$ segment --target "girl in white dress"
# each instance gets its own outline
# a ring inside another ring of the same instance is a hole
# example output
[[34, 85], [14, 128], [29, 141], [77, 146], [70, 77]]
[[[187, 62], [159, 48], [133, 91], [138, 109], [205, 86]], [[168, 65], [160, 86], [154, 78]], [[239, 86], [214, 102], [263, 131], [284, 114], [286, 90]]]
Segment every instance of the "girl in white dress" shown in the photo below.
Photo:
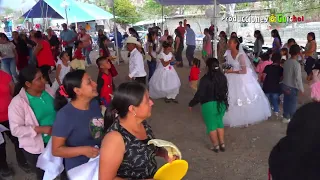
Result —
[[71, 67], [69, 66], [69, 62], [70, 58], [67, 52], [65, 51], [61, 53], [58, 60], [56, 64], [56, 75], [55, 80], [52, 86], [52, 90], [56, 91], [62, 83], [65, 76], [69, 71], [70, 73]]
[[178, 103], [175, 98], [179, 93], [179, 91], [181, 84], [179, 77], [173, 66], [169, 63], [173, 61], [173, 56], [171, 52], [172, 48], [170, 44], [166, 42], [162, 43], [163, 50], [164, 51], [160, 53], [159, 60], [158, 64], [153, 76], [151, 78], [149, 82], [149, 93], [151, 98], [156, 99], [162, 98], [166, 98], [165, 101], [167, 103], [173, 102]]
[[228, 42], [229, 48], [231, 50], [226, 53], [226, 58], [227, 64], [231, 66], [232, 68], [225, 71], [228, 82], [229, 100], [229, 108], [224, 117], [224, 125], [232, 127], [246, 126], [250, 124], [254, 124], [268, 119], [271, 115], [271, 110], [269, 102], [257, 80], [257, 76], [255, 73], [250, 61], [245, 53], [239, 51], [239, 42], [237, 38], [232, 37]]

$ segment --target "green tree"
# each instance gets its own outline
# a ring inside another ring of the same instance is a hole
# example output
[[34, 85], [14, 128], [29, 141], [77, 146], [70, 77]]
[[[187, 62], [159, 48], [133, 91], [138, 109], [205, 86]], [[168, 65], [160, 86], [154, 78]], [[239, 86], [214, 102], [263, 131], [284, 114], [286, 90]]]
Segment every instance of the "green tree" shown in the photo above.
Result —
[[[160, 18], [162, 15], [162, 5], [157, 2], [154, 0], [146, 0], [143, 7], [139, 10], [139, 12], [143, 19], [153, 19]], [[163, 8], [163, 12], [164, 16], [169, 16], [173, 14], [176, 11], [177, 7], [173, 6], [164, 6]]]
[[[115, 14], [116, 18], [116, 22], [122, 24], [133, 24], [139, 21], [140, 19], [140, 17], [135, 6], [129, 1], [131, 0], [114, 0]], [[109, 10], [112, 14], [113, 12], [113, 11], [112, 7], [109, 7]]]

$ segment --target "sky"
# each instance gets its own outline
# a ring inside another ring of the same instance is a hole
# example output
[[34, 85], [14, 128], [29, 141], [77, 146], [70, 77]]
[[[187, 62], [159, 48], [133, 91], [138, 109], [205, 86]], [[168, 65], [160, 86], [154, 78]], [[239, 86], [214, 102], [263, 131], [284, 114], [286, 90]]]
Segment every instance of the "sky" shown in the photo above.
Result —
[[30, 9], [36, 2], [35, 0], [0, 0], [0, 7], [7, 7], [17, 10], [21, 10], [26, 11]]

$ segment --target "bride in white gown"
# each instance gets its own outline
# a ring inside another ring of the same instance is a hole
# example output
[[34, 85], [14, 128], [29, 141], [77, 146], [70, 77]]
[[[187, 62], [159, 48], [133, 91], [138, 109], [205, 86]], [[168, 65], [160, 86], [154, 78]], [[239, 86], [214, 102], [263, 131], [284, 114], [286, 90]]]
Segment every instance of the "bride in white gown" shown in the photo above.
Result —
[[239, 51], [239, 42], [237, 38], [230, 38], [228, 45], [230, 50], [227, 51], [225, 55], [226, 57], [226, 63], [231, 66], [232, 69], [226, 70], [226, 76], [228, 81], [229, 99], [229, 108], [224, 117], [224, 123], [226, 126], [235, 127], [246, 126], [250, 124], [254, 124], [268, 119], [271, 115], [271, 110], [269, 102], [257, 80], [257, 76], [252, 66], [250, 61], [247, 56], [243, 51]]

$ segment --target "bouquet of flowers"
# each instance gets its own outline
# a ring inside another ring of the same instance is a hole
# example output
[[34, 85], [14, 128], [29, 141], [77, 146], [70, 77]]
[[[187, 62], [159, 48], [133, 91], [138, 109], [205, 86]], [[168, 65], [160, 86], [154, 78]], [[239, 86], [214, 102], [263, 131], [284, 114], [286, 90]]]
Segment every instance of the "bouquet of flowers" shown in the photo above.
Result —
[[223, 63], [222, 66], [223, 70], [228, 70], [232, 68], [232, 65], [227, 63]]

